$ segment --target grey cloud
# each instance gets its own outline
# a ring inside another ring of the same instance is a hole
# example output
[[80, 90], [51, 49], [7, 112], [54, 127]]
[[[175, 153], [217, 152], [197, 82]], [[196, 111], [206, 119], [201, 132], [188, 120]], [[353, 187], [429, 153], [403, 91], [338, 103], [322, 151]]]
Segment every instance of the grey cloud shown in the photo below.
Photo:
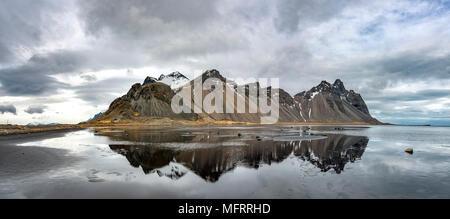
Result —
[[29, 106], [25, 111], [26, 113], [31, 114], [42, 114], [44, 111], [46, 107], [47, 106]]
[[21, 53], [17, 48], [21, 48], [21, 50], [30, 51], [34, 47], [39, 45], [43, 42], [42, 35], [42, 27], [51, 25], [52, 20], [47, 16], [49, 12], [57, 10], [57, 5], [59, 1], [43, 0], [23, 0], [19, 1], [11, 0], [1, 0], [0, 5], [0, 64], [17, 61], [17, 59], [21, 59], [23, 55]]
[[72, 87], [78, 97], [96, 106], [99, 105], [109, 105], [114, 99], [118, 97], [111, 94], [114, 93], [125, 94], [132, 85], [138, 82], [131, 78], [114, 78], [110, 79], [98, 81], [84, 85]]
[[249, 43], [246, 35], [241, 34], [235, 27], [241, 25], [240, 21], [233, 21], [234, 14], [221, 14], [218, 9], [218, 1], [211, 1], [207, 0], [193, 1], [162, 0], [152, 1], [134, 0], [130, 1], [112, 0], [97, 0], [80, 3], [80, 17], [86, 25], [86, 33], [101, 39], [107, 37], [109, 41], [104, 43], [104, 47], [112, 47], [121, 52], [126, 51], [128, 56], [139, 56], [146, 59], [147, 63], [161, 67], [171, 67], [175, 64], [184, 62], [188, 59], [202, 58], [209, 55], [222, 54], [233, 51], [246, 49]]
[[0, 42], [0, 63], [5, 63], [11, 61], [12, 61], [12, 55], [13, 57], [12, 53], [8, 47], [1, 42], [1, 39]]
[[[184, 1], [172, 0], [155, 0], [151, 1], [141, 0], [131, 0], [127, 1], [117, 0], [94, 0], [80, 3], [81, 11], [81, 17], [85, 18], [87, 29], [90, 33], [97, 34], [106, 29], [118, 34], [138, 37], [144, 35], [160, 34], [162, 29], [161, 23], [168, 25], [179, 23], [186, 25], [198, 26], [200, 23], [205, 22], [218, 15], [215, 6], [217, 1], [213, 0]], [[156, 26], [160, 29], [155, 29]]]
[[407, 78], [411, 77], [416, 78], [436, 77], [437, 78], [446, 78], [450, 77], [450, 55], [441, 56], [441, 57], [428, 56], [423, 53], [415, 53], [409, 53], [403, 54], [393, 57], [389, 57], [373, 63], [370, 67], [379, 69], [379, 72], [391, 77]]
[[[93, 34], [98, 41], [92, 44], [92, 48], [88, 51], [70, 51], [64, 50], [56, 51], [46, 54], [36, 54], [23, 64], [1, 69], [0, 74], [1, 92], [10, 95], [40, 95], [54, 92], [58, 88], [68, 88], [69, 82], [59, 82], [49, 75], [55, 74], [123, 67], [137, 67], [147, 65], [168, 66], [172, 67], [175, 63], [186, 63], [186, 58], [202, 57], [206, 55], [225, 53], [232, 50], [243, 49], [249, 44], [243, 35], [233, 31], [234, 26], [229, 24], [224, 26], [228, 18], [222, 17], [216, 7], [218, 1], [177, 1], [173, 0], [149, 1], [138, 0], [126, 1], [114, 0], [110, 1], [100, 0], [93, 1], [77, 1], [80, 10], [79, 19], [85, 23], [87, 33]], [[95, 79], [87, 76], [83, 76], [84, 80], [91, 81]]]
[[38, 95], [48, 91], [50, 87], [55, 87], [61, 85], [48, 75], [62, 68], [67, 68], [62, 60], [51, 63], [45, 60], [47, 55], [52, 57], [52, 54], [40, 55], [35, 55], [28, 59], [31, 54], [35, 53], [36, 49], [46, 43], [46, 35], [56, 34], [52, 28], [56, 26], [58, 17], [54, 17], [64, 11], [65, 4], [55, 0], [23, 0], [19, 1], [11, 0], [0, 1], [0, 83], [2, 86], [0, 88], [2, 95]]
[[342, 10], [350, 5], [354, 5], [360, 1], [354, 0], [335, 0], [331, 1], [321, 0], [304, 0], [300, 1], [296, 0], [282, 0], [277, 2], [277, 16], [274, 20], [275, 27], [282, 32], [286, 32], [290, 33], [295, 32], [302, 28], [303, 25], [309, 25], [318, 23], [323, 22], [332, 18], [340, 14]]
[[142, 65], [143, 61], [138, 57], [119, 51], [112, 51], [107, 48], [98, 48], [98, 50], [86, 50], [74, 51], [64, 50], [56, 51], [51, 53], [34, 55], [24, 64], [8, 68], [0, 69], [0, 82], [2, 85], [1, 90], [10, 95], [39, 95], [51, 93], [55, 93], [57, 88], [69, 88], [70, 81], [64, 82], [60, 82], [50, 76], [56, 74], [99, 70], [107, 68], [117, 68]]
[[417, 101], [435, 99], [447, 97], [450, 98], [450, 90], [440, 89], [426, 89], [428, 90], [423, 90], [416, 92], [411, 92], [393, 93], [389, 95], [384, 95], [370, 98], [372, 99], [370, 100], [377, 101], [387, 101], [391, 102], [400, 101]]
[[48, 92], [55, 92], [55, 88], [62, 87], [65, 85], [57, 81], [49, 75], [53, 74], [71, 72], [79, 69], [84, 62], [84, 55], [73, 52], [65, 51], [61, 51], [59, 52], [41, 55], [35, 55], [28, 60], [25, 64], [13, 67], [2, 69], [0, 69], [0, 81], [2, 85], [1, 89], [2, 89], [11, 95], [39, 95]]
[[[310, 73], [311, 75], [316, 74], [327, 80], [334, 80], [330, 76], [342, 79], [346, 85], [361, 92], [363, 96], [369, 99], [386, 98], [381, 92], [389, 86], [398, 83], [402, 83], [407, 84], [419, 82], [428, 82], [433, 80], [450, 79], [450, 54], [439, 56], [429, 55], [438, 49], [434, 47], [421, 50], [406, 51], [401, 53], [392, 53], [388, 55], [380, 55], [377, 57], [368, 57], [356, 58], [349, 60], [341, 60], [341, 64], [334, 68], [328, 68], [320, 66], [320, 63], [315, 63], [316, 65]], [[427, 91], [438, 96], [445, 95], [445, 90], [439, 94], [434, 92], [440, 92], [431, 87]], [[414, 99], [414, 96], [408, 97], [398, 95], [398, 98], [407, 98]], [[418, 94], [417, 98], [428, 98]], [[429, 98], [434, 98], [434, 96], [429, 96]], [[396, 98], [392, 96], [392, 101]]]
[[82, 75], [80, 76], [82, 79], [86, 79], [85, 80], [90, 82], [98, 80], [96, 79], [98, 78], [94, 75]]
[[15, 115], [17, 114], [17, 110], [15, 106], [13, 105], [0, 105], [0, 113], [2, 114], [7, 113], [11, 113]]

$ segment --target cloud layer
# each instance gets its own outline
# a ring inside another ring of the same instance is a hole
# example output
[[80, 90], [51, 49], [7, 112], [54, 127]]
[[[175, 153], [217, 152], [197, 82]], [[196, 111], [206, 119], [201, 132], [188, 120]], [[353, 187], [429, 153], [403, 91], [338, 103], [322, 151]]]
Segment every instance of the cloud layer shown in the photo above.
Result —
[[44, 113], [44, 111], [46, 107], [44, 106], [32, 106], [28, 107], [25, 111], [26, 113], [31, 114], [40, 114]]
[[0, 112], [1, 114], [10, 113], [15, 115], [17, 114], [17, 110], [16, 110], [15, 106], [11, 105], [0, 105]]
[[[98, 112], [106, 109], [110, 101], [122, 94], [135, 82], [141, 82], [147, 75], [156, 76], [178, 70], [191, 78], [205, 70], [213, 68], [219, 69], [228, 77], [280, 77], [280, 86], [292, 94], [308, 89], [324, 80], [333, 81], [337, 78], [342, 79], [348, 88], [361, 92], [373, 114], [379, 119], [386, 122], [425, 121], [449, 121], [450, 101], [450, 1], [400, 0], [370, 2], [357, 0], [343, 1], [308, 0], [304, 1], [283, 0], [217, 1], [206, 0], [194, 1], [159, 0], [155, 1], [133, 0], [128, 1], [114, 0], [68, 0], [62, 4], [55, 0], [33, 0], [23, 1], [5, 0], [0, 3], [0, 93], [3, 102], [17, 106], [17, 115], [3, 114], [2, 118], [19, 123], [40, 122], [77, 122], [86, 120]], [[48, 107], [37, 117], [24, 112], [30, 105], [34, 106], [44, 104]]]

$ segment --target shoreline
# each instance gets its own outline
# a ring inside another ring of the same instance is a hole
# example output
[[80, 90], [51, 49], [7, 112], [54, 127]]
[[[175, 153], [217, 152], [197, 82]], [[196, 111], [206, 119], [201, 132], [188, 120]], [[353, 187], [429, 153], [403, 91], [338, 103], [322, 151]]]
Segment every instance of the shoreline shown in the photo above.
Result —
[[0, 125], [0, 137], [4, 136], [23, 135], [31, 134], [36, 133], [42, 133], [54, 131], [60, 131], [75, 130], [84, 128], [79, 125], [65, 124], [60, 124], [62, 125], [48, 126], [35, 126], [13, 125]]
[[[27, 146], [17, 146], [20, 144], [25, 142], [38, 141], [51, 138], [61, 137], [75, 129], [62, 129], [59, 126], [59, 129], [49, 130], [47, 129], [42, 131], [25, 134], [18, 133], [0, 136], [0, 178], [9, 179], [19, 179], [41, 174], [45, 174], [46, 172], [71, 165], [83, 158], [70, 155], [68, 150], [55, 148], [42, 147], [33, 145]], [[8, 197], [8, 195], [12, 195], [14, 194], [2, 193], [0, 196]]]
[[82, 127], [101, 127], [110, 126], [108, 127], [117, 126], [145, 126], [150, 127], [154, 126], [165, 127], [190, 126], [196, 127], [201, 126], [267, 126], [290, 125], [302, 125], [306, 126], [311, 125], [394, 125], [387, 123], [353, 122], [279, 122], [271, 124], [265, 124], [250, 122], [244, 122], [225, 120], [208, 121], [200, 120], [193, 121], [187, 120], [173, 120], [166, 118], [143, 118], [136, 120], [124, 120], [121, 122], [113, 122], [106, 120], [78, 124]]
[[154, 119], [147, 122], [128, 121], [121, 123], [102, 122], [92, 123], [68, 124], [64, 124], [52, 126], [35, 126], [13, 125], [0, 125], [0, 138], [6, 136], [20, 136], [37, 133], [48, 133], [58, 131], [64, 131], [78, 130], [86, 128], [102, 128], [115, 127], [134, 128], [138, 129], [143, 128], [158, 128], [181, 127], [212, 127], [227, 126], [234, 127], [245, 126], [249, 127], [262, 126], [281, 126], [285, 125], [306, 126], [335, 126], [358, 125], [396, 125], [394, 124], [382, 123], [378, 124], [362, 122], [325, 122], [327, 123], [319, 122], [282, 122], [271, 124], [265, 124], [245, 122], [223, 121], [208, 122], [202, 121], [173, 120], [165, 119]]

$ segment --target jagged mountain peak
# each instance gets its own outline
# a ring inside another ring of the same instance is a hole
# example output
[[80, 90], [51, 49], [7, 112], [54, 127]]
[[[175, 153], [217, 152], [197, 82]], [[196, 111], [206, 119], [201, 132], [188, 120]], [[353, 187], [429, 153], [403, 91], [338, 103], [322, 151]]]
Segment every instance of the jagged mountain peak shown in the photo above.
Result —
[[176, 71], [166, 75], [162, 74], [157, 78], [152, 77], [148, 76], [144, 81], [143, 85], [151, 84], [152, 83], [156, 82], [160, 82], [164, 83], [168, 85], [173, 89], [179, 88], [180, 87], [189, 82], [189, 79], [178, 71]]
[[331, 93], [333, 89], [333, 86], [328, 82], [324, 80], [323, 79], [320, 84], [310, 89], [311, 90], [301, 92], [295, 95], [296, 96], [302, 96], [300, 97], [305, 98], [308, 100], [310, 100], [314, 99], [315, 96], [320, 93]]
[[159, 81], [158, 80], [158, 79], [153, 77], [147, 76], [144, 81], [143, 84], [144, 85], [145, 85]]
[[201, 75], [203, 83], [206, 79], [211, 78], [216, 78], [224, 82], [226, 82], [226, 78], [221, 75], [219, 71], [215, 69], [211, 69], [206, 71]]
[[215, 77], [219, 76], [222, 77], [222, 76], [218, 70], [214, 69], [211, 69], [206, 71], [202, 74], [209, 77]]
[[348, 93], [352, 93], [352, 91], [348, 91], [345, 87], [343, 82], [339, 79], [336, 79], [334, 83], [332, 84], [324, 80], [318, 85], [312, 88], [308, 91], [304, 91], [294, 96], [300, 95], [306, 97], [307, 99], [311, 99], [315, 97], [318, 93], [334, 93], [338, 95], [343, 96], [347, 95]]
[[344, 84], [340, 79], [336, 79], [336, 80], [333, 85], [333, 89], [335, 92], [336, 93], [341, 95], [344, 94], [348, 92], [345, 88]]
[[224, 78], [220, 73], [219, 71], [215, 69], [213, 69], [205, 71], [202, 75], [203, 76], [207, 78]]
[[344, 85], [341, 79], [336, 79], [333, 85], [334, 86], [344, 86]]
[[325, 81], [322, 81], [319, 85], [315, 87], [315, 90], [313, 87], [314, 92], [324, 92], [331, 91], [332, 87], [332, 85], [328, 82], [324, 80]]
[[177, 71], [171, 73], [167, 76], [181, 77], [186, 78], [188, 78], [184, 76], [184, 75]]
[[318, 86], [330, 87], [332, 85], [330, 83], [325, 80], [321, 81], [321, 82]]
[[360, 94], [356, 93], [355, 91], [346, 89], [343, 82], [338, 78], [332, 85], [326, 81], [322, 81], [319, 85], [312, 88], [308, 91], [304, 91], [299, 93], [294, 96], [295, 101], [299, 104], [300, 112], [301, 110], [300, 116], [306, 121], [353, 121], [378, 122], [376, 119], [372, 118], [366, 105]]
[[187, 79], [188, 81], [188, 78], [184, 75], [181, 73], [177, 71], [176, 71], [174, 72], [173, 72], [169, 74], [165, 75], [163, 74], [159, 75], [161, 76], [157, 79], [161, 81], [162, 80], [167, 77], [171, 78], [182, 79]]

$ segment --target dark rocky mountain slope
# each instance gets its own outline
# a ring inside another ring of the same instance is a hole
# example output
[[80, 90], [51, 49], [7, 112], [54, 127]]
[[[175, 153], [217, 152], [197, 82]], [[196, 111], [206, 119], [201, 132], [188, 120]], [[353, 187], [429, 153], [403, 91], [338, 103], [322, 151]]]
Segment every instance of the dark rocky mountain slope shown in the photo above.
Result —
[[338, 79], [333, 84], [323, 81], [317, 86], [308, 91], [304, 91], [295, 95], [294, 100], [298, 106], [301, 119], [308, 122], [361, 122], [378, 123], [378, 121], [371, 116], [367, 107], [361, 95], [351, 90], [350, 91], [346, 90], [342, 81]]
[[175, 94], [173, 90], [166, 84], [158, 82], [154, 82], [146, 85], [142, 85], [139, 83], [134, 84], [128, 92], [127, 94], [113, 101], [107, 111], [93, 121], [108, 120], [112, 122], [118, 122], [122, 120], [131, 120], [136, 117], [166, 117], [174, 119], [178, 119], [197, 120], [197, 115], [192, 113], [190, 114], [176, 114], [172, 111], [170, 103], [172, 98]]

